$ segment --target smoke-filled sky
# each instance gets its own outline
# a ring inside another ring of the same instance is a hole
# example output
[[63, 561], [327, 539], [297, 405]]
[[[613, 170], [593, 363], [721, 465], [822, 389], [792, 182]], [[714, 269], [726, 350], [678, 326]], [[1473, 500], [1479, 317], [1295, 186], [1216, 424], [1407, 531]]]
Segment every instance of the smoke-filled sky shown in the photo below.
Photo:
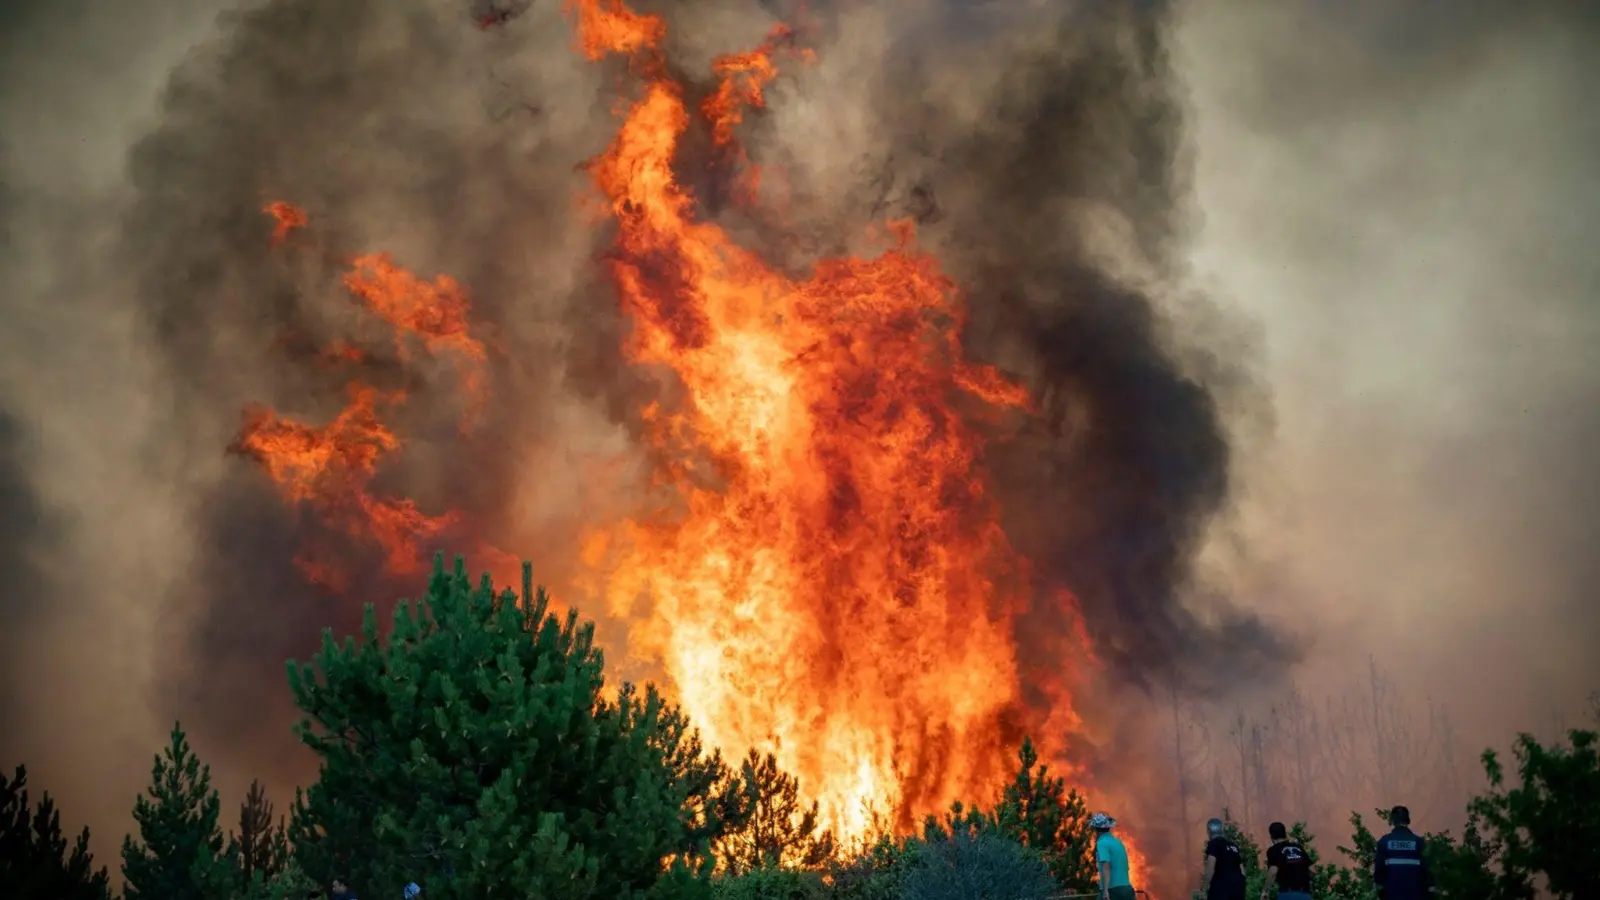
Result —
[[[1593, 343], [1600, 259], [1587, 250], [1600, 223], [1599, 118], [1586, 90], [1596, 21], [1577, 3], [1316, 2], [957, 4], [827, 4], [816, 70], [774, 88], [770, 117], [754, 125], [753, 153], [778, 163], [803, 202], [787, 212], [794, 258], [852, 243], [869, 217], [923, 212], [930, 243], [972, 290], [975, 350], [1044, 387], [1055, 425], [996, 454], [1000, 491], [1040, 505], [1007, 509], [1022, 548], [1075, 591], [1121, 685], [1173, 672], [1209, 692], [1300, 684], [1337, 691], [1375, 656], [1417, 693], [1447, 701], [1473, 741], [1543, 724], [1600, 684], [1591, 654], [1600, 626], [1587, 594], [1600, 488], [1589, 462], [1600, 450]], [[219, 23], [216, 0], [156, 0], [133, 6], [61, 2], [0, 8], [0, 261], [9, 313], [0, 340], [1, 765], [19, 761], [111, 850], [171, 719], [182, 716], [229, 792], [261, 774], [282, 785], [305, 770], [292, 754], [281, 661], [308, 652], [322, 624], [352, 625], [352, 605], [308, 596], [289, 563], [303, 529], [244, 463], [224, 454], [245, 403], [267, 401], [301, 416], [331, 415], [315, 372], [269, 353], [285, 329], [325, 333], [341, 324], [326, 280], [268, 257], [262, 202], [284, 198], [307, 207], [331, 253], [390, 250], [413, 269], [457, 276], [517, 356], [496, 371], [496, 428], [466, 456], [440, 465], [449, 427], [421, 416], [405, 487], [420, 499], [487, 511], [477, 531], [530, 556], [557, 583], [574, 554], [570, 525], [610, 504], [598, 461], [627, 450], [630, 383], [615, 372], [617, 315], [593, 268], [594, 229], [570, 212], [582, 183], [572, 166], [602, 148], [612, 128], [608, 75], [573, 59], [557, 4], [539, 0], [501, 31], [474, 29], [468, 3], [253, 3], [244, 21]], [[687, 71], [760, 40], [771, 14], [742, 3], [674, 3], [674, 54]], [[1076, 437], [1071, 421], [1112, 422]]]

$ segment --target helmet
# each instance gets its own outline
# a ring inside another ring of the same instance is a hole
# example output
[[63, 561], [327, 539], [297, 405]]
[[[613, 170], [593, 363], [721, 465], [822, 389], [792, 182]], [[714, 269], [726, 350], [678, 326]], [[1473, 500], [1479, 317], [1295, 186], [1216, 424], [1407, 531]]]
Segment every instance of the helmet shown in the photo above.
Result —
[[422, 889], [417, 883], [408, 883], [404, 889], [403, 893], [405, 900], [411, 900], [418, 897], [422, 894]]
[[1226, 830], [1226, 826], [1223, 820], [1218, 818], [1210, 818], [1207, 823], [1207, 828], [1208, 834], [1214, 837], [1225, 834]]
[[1092, 829], [1099, 831], [1109, 831], [1115, 823], [1115, 819], [1103, 812], [1096, 812], [1090, 819], [1089, 824]]

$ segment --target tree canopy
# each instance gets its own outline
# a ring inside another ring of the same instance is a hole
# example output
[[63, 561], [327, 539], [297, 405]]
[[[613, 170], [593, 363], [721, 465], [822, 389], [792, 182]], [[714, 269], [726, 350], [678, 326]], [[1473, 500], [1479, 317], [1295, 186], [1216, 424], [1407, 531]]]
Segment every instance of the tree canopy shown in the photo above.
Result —
[[765, 868], [816, 868], [833, 855], [836, 846], [832, 834], [819, 826], [819, 808], [816, 802], [806, 805], [802, 800], [798, 781], [780, 768], [774, 754], [762, 754], [752, 748], [743, 764], [740, 773], [743, 822], [729, 830], [716, 846], [719, 858], [729, 874], [742, 874]]
[[225, 867], [225, 838], [219, 826], [220, 800], [211, 783], [209, 768], [193, 753], [181, 725], [175, 723], [167, 748], [154, 759], [151, 783], [146, 793], [136, 799], [134, 814], [138, 835], [125, 838], [122, 849], [125, 900], [206, 900], [227, 892], [231, 875]]
[[86, 827], [70, 845], [62, 831], [59, 814], [48, 792], [43, 795], [36, 807], [31, 804], [27, 789], [27, 769], [19, 766], [11, 779], [0, 774], [0, 883], [8, 896], [51, 898], [55, 900], [109, 900], [109, 877], [104, 867], [95, 870], [89, 848], [89, 832]]
[[495, 592], [487, 575], [473, 588], [460, 561], [450, 573], [440, 559], [422, 602], [398, 604], [389, 635], [380, 635], [373, 607], [366, 608], [361, 639], [336, 642], [330, 631], [312, 664], [290, 663], [291, 691], [305, 716], [298, 733], [321, 760], [320, 779], [298, 798], [291, 823], [296, 848], [306, 869], [323, 881], [338, 874], [369, 893], [398, 896], [403, 885], [416, 880], [434, 898], [610, 898], [702, 896], [709, 890], [710, 843], [740, 823], [741, 791], [717, 753], [706, 753], [684, 715], [651, 689], [624, 684], [611, 698], [606, 697], [602, 655], [593, 643], [593, 628], [572, 612], [557, 618], [525, 566], [522, 595]]
[[1473, 800], [1470, 810], [1498, 855], [1503, 872], [1502, 885], [1508, 890], [1521, 888], [1542, 875], [1551, 893], [1559, 897], [1600, 897], [1600, 755], [1596, 732], [1575, 730], [1568, 733], [1569, 746], [1544, 747], [1530, 735], [1521, 735], [1513, 747], [1519, 784], [1509, 784], [1504, 766], [1494, 750], [1484, 751], [1483, 762], [1490, 784], [1489, 792]]

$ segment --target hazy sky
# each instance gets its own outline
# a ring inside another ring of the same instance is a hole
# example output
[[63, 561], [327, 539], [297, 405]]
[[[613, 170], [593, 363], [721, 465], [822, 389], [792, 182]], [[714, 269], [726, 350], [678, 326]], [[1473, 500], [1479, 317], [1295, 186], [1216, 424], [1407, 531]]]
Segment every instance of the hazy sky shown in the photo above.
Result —
[[[1241, 358], [1272, 399], [1273, 423], [1239, 423], [1243, 452], [1234, 515], [1217, 526], [1209, 578], [1231, 596], [1311, 640], [1300, 679], [1334, 690], [1375, 655], [1419, 693], [1450, 701], [1472, 738], [1493, 741], [1509, 729], [1544, 726], [1552, 709], [1575, 709], [1600, 680], [1593, 654], [1600, 624], [1588, 587], [1600, 570], [1589, 554], [1600, 533], [1600, 368], [1595, 367], [1600, 258], [1589, 249], [1600, 226], [1600, 115], [1591, 95], [1595, 25], [1579, 3], [1223, 1], [1183, 6], [1179, 65], [1189, 92], [1197, 220], [1189, 254], [1191, 283], [1237, 323]], [[0, 765], [20, 760], [63, 801], [67, 824], [90, 823], [109, 852], [172, 716], [195, 711], [165, 691], [162, 668], [189, 632], [194, 611], [173, 584], [191, 563], [177, 540], [199, 514], [142, 454], [150, 435], [180, 419], [154, 356], [131, 339], [137, 310], [121, 295], [110, 250], [124, 221], [127, 148], [154, 124], [166, 74], [211, 27], [219, 2], [154, 0], [136, 5], [62, 1], [0, 10], [0, 274], [7, 284], [8, 327], [0, 332], [0, 614], [7, 656], [0, 702]], [[228, 790], [238, 790], [260, 760], [213, 759]], [[1193, 312], [1175, 304], [1172, 327], [1182, 330]]]
[[1277, 420], [1276, 438], [1249, 466], [1255, 487], [1242, 498], [1249, 544], [1273, 573], [1255, 601], [1314, 628], [1319, 641], [1307, 668], [1332, 679], [1369, 651], [1406, 678], [1414, 692], [1447, 698], [1482, 740], [1495, 728], [1544, 726], [1549, 707], [1570, 709], [1600, 682], [1594, 651], [1600, 622], [1592, 592], [1600, 478], [1592, 465], [1600, 438], [1600, 377], [1594, 341], [1600, 322], [1600, 260], [1591, 249], [1600, 214], [1600, 172], [1592, 151], [1600, 122], [1584, 84], [1591, 83], [1594, 16], [1570, 12], [1583, 4], [1287, 4], [1237, 0], [1195, 7], [1184, 32], [1196, 108], [1197, 189], [1205, 220], [1192, 255], [1196, 279], [1253, 316], [1264, 334]]

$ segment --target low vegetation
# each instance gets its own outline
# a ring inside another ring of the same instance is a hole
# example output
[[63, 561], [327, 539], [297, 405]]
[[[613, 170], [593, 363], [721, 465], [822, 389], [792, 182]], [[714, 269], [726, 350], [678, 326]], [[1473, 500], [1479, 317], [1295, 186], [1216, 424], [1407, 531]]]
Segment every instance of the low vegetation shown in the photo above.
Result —
[[[122, 896], [128, 900], [271, 900], [303, 898], [340, 876], [362, 897], [400, 897], [407, 882], [421, 883], [429, 900], [822, 900], [1041, 900], [1059, 892], [1096, 890], [1085, 800], [1040, 762], [1030, 742], [1018, 748], [1014, 778], [997, 797], [929, 818], [915, 836], [879, 835], [845, 846], [819, 827], [816, 808], [772, 757], [753, 753], [736, 766], [702, 745], [684, 713], [648, 687], [605, 691], [604, 664], [589, 624], [553, 614], [525, 571], [521, 596], [470, 583], [460, 562], [452, 573], [439, 564], [423, 601], [399, 605], [386, 632], [369, 607], [360, 639], [327, 637], [312, 661], [289, 664], [289, 685], [304, 716], [297, 733], [321, 760], [319, 777], [279, 817], [257, 784], [228, 829], [209, 773], [178, 726], [153, 764], [150, 787], [134, 806], [137, 829], [121, 849]], [[1577, 730], [1553, 747], [1522, 736], [1510, 762], [1489, 751], [1481, 758], [1491, 787], [1464, 811], [1460, 833], [1427, 834], [1427, 849], [1442, 895], [1453, 900], [1521, 900], [1540, 890], [1560, 898], [1600, 897], [1600, 763], [1595, 732]], [[33, 803], [21, 768], [0, 784], [0, 880], [15, 897], [103, 900], [113, 895], [112, 877], [89, 857], [87, 830], [68, 840], [48, 794]], [[1364, 817], [1352, 814], [1349, 844], [1330, 853], [1300, 824], [1294, 831], [1312, 853], [1317, 898], [1375, 900], [1369, 870], [1375, 838]], [[1264, 880], [1259, 845], [1233, 825], [1246, 857], [1252, 899]]]

